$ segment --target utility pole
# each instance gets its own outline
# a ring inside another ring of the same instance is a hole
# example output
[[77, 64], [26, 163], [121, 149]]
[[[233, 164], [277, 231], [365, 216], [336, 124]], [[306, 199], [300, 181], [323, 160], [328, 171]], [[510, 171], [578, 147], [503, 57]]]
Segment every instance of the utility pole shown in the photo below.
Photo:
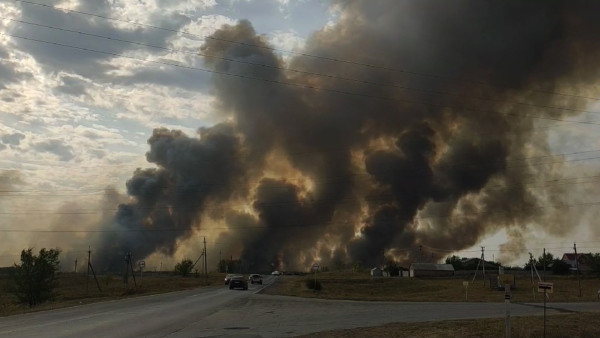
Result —
[[207, 283], [208, 277], [207, 261], [206, 238], [204, 235], [204, 269], [205, 279], [205, 283]]
[[76, 257], [74, 264], [75, 262], [74, 272], [77, 273], [77, 259]]
[[88, 250], [88, 256], [87, 267], [86, 284], [86, 292], [90, 291], [89, 290], [89, 280], [90, 266], [91, 252], [91, 248], [89, 245]]
[[543, 249], [543, 280], [545, 283], [546, 269], [546, 251], [544, 247]]
[[575, 262], [576, 266], [576, 270], [578, 282], [579, 288], [579, 297], [582, 297], [582, 293], [581, 286], [579, 270], [578, 261], [578, 257], [576, 248], [576, 244], [574, 241]]
[[481, 261], [482, 259], [483, 267], [483, 283], [485, 287], [485, 262], [484, 251], [485, 247], [483, 246], [481, 246], [482, 252]]

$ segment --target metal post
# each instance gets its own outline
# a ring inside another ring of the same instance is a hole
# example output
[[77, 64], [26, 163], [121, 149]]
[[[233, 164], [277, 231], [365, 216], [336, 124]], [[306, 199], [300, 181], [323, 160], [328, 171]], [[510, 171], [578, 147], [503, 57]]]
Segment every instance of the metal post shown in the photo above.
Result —
[[543, 328], [543, 337], [545, 338], [546, 336], [546, 302], [547, 290], [548, 289], [544, 288], [544, 309]]
[[511, 296], [510, 291], [510, 284], [505, 284], [505, 336], [506, 338], [510, 338], [511, 334], [510, 311], [510, 300]]

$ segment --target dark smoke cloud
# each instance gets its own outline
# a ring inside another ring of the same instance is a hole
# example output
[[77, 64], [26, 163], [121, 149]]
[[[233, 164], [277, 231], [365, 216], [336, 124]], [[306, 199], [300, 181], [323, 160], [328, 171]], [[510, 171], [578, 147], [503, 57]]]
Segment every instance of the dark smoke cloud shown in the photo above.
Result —
[[[305, 53], [387, 67], [379, 68], [298, 56], [287, 64], [267, 46], [248, 21], [220, 28], [203, 46], [203, 53], [222, 57], [205, 61], [217, 71], [266, 80], [258, 81], [215, 75], [213, 84], [221, 112], [233, 122], [202, 129], [198, 138], [189, 138], [178, 131], [154, 130], [147, 159], [158, 167], [136, 171], [126, 187], [135, 201], [120, 206], [115, 226], [126, 229], [170, 228], [170, 233], [128, 233], [107, 241], [112, 247], [135, 251], [142, 256], [155, 252], [174, 253], [178, 239], [185, 239], [196, 229], [211, 230], [201, 223], [207, 201], [226, 211], [209, 215], [229, 228], [219, 238], [225, 251], [239, 253], [244, 264], [251, 269], [305, 268], [317, 259], [326, 264], [379, 264], [384, 252], [404, 261], [414, 259], [418, 245], [439, 249], [432, 255], [439, 260], [449, 250], [460, 250], [476, 244], [484, 236], [506, 227], [513, 238], [519, 238], [523, 224], [535, 224], [553, 211], [537, 207], [561, 194], [555, 189], [547, 198], [526, 186], [537, 178], [550, 178], [555, 171], [524, 161], [514, 167], [514, 160], [547, 153], [544, 147], [526, 147], [540, 141], [540, 134], [532, 130], [539, 121], [531, 116], [563, 117], [567, 111], [531, 105], [585, 108], [585, 100], [547, 93], [553, 91], [598, 95], [590, 91], [598, 76], [600, 22], [594, 18], [600, 4], [586, 2], [538, 1], [425, 1], [335, 1], [340, 21], [314, 34], [307, 43]], [[362, 80], [352, 81], [282, 70], [286, 67]], [[277, 84], [272, 81], [335, 89], [338, 93]], [[418, 76], [389, 68], [410, 70], [436, 76]], [[258, 63], [272, 67], [259, 67], [230, 60]], [[240, 203], [248, 208], [239, 212]]]

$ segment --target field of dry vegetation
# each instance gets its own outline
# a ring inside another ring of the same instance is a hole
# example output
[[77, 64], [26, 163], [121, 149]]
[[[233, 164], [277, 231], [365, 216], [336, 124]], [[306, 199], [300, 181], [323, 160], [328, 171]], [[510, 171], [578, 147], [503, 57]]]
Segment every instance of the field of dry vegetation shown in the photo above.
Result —
[[[313, 275], [303, 277], [293, 276], [286, 276], [273, 286], [265, 290], [264, 294], [272, 294], [305, 297], [315, 297], [327, 299], [340, 299], [378, 301], [449, 301], [456, 302], [465, 301], [465, 290], [463, 286], [463, 281], [471, 281], [472, 277], [461, 277], [436, 279], [404, 278], [370, 278], [367, 273], [343, 272], [327, 272], [317, 274], [323, 289], [318, 293], [308, 289], [305, 284], [307, 278], [313, 278]], [[582, 297], [579, 297], [578, 279], [574, 276], [550, 276], [545, 281], [554, 283], [554, 293], [549, 297], [549, 302], [565, 302], [598, 301], [598, 292], [600, 288], [600, 278], [585, 277], [581, 279]], [[480, 279], [468, 285], [468, 302], [489, 302], [504, 301], [504, 291], [491, 290], [487, 281], [484, 287], [483, 281]], [[530, 276], [518, 276], [516, 281], [517, 289], [512, 290], [512, 302], [543, 302], [542, 294], [533, 291]]]
[[[489, 319], [465, 320], [456, 320], [437, 322], [407, 323], [397, 323], [374, 327], [322, 332], [306, 335], [301, 337], [321, 338], [364, 337], [380, 338], [403, 337], [505, 337], [504, 318], [491, 318]], [[600, 315], [596, 313], [579, 313], [573, 314], [547, 316], [546, 337], [591, 337], [600, 337]], [[511, 337], [518, 338], [524, 337], [531, 338], [543, 336], [543, 319], [539, 316], [533, 317], [512, 317], [511, 322]]]
[[141, 279], [136, 275], [137, 288], [130, 275], [127, 287], [122, 276], [99, 276], [98, 281], [101, 290], [100, 292], [93, 277], [87, 279], [86, 274], [63, 273], [59, 275], [58, 286], [55, 290], [55, 296], [53, 300], [41, 304], [33, 308], [29, 308], [26, 304], [18, 304], [15, 296], [9, 292], [9, 281], [7, 276], [0, 277], [0, 316], [4, 316], [33, 311], [45, 310], [90, 303], [127, 297], [154, 294], [213, 285], [223, 285], [224, 274], [211, 273], [206, 281], [203, 276], [195, 277], [183, 277], [165, 273], [161, 275], [154, 273], [145, 273]]

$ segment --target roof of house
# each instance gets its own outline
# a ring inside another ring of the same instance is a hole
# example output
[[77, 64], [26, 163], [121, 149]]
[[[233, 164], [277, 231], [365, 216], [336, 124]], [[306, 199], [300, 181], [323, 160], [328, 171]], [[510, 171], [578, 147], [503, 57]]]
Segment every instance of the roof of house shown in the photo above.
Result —
[[[575, 261], [575, 257], [576, 257], [574, 253], [564, 253], [562, 259], [562, 260]], [[577, 256], [579, 262], [585, 262], [586, 259], [589, 259], [589, 254], [583, 253], [578, 253]]]
[[445, 264], [425, 263], [412, 263], [410, 266], [411, 269], [416, 270], [428, 270], [447, 271], [454, 271], [454, 268], [452, 264]]

